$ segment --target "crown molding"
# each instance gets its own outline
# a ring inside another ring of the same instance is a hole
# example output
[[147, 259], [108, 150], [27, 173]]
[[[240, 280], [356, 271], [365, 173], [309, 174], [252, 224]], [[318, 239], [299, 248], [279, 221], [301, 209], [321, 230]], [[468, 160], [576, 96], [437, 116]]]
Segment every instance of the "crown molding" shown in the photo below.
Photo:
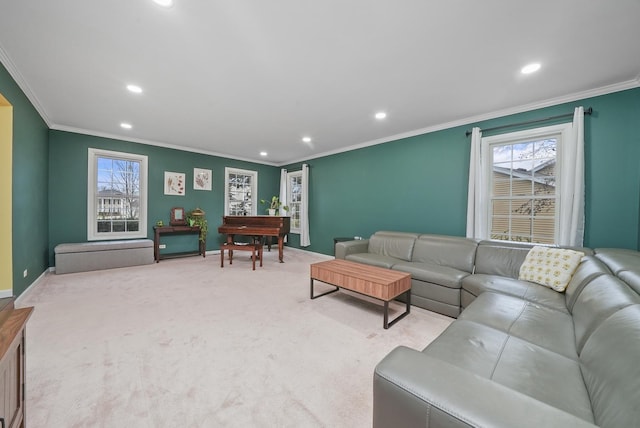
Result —
[[129, 142], [184, 151], [189, 152], [207, 155], [236, 160], [271, 166], [279, 166], [275, 163], [261, 161], [254, 159], [232, 156], [227, 154], [199, 149], [186, 146], [181, 146], [172, 144], [149, 140], [132, 137], [125, 137], [121, 135], [107, 133], [69, 126], [53, 124], [50, 129], [55, 130], [93, 136], [97, 137]]
[[635, 88], [640, 86], [640, 73], [634, 78], [626, 81], [566, 95], [541, 101], [470, 117], [388, 136], [305, 157], [276, 163], [241, 157], [189, 147], [142, 139], [128, 138], [118, 135], [55, 124], [50, 119], [41, 103], [29, 86], [20, 72], [11, 60], [0, 43], [0, 61], [50, 129], [83, 134], [179, 150], [266, 165], [279, 167], [346, 152], [415, 136], [475, 123], [561, 104]]
[[51, 129], [52, 123], [44, 108], [18, 69], [7, 54], [2, 45], [0, 43], [0, 62], [2, 63], [16, 83], [39, 114], [49, 128]]
[[290, 161], [280, 163], [276, 166], [283, 166], [297, 163], [341, 153], [411, 137], [466, 125], [525, 112], [590, 98], [630, 89], [640, 87], [640, 74], [633, 79], [584, 91], [574, 93], [559, 97], [549, 99], [534, 103], [527, 104], [507, 109], [499, 110], [484, 114], [465, 118], [428, 127], [389, 136], [374, 140], [353, 145]]

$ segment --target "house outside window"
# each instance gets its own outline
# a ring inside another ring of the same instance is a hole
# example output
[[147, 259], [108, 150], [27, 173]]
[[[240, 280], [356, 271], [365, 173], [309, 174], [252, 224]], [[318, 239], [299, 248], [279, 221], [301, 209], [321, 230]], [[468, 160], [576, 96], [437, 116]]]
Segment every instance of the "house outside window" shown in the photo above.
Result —
[[225, 168], [225, 215], [239, 216], [246, 215], [256, 215], [257, 211], [257, 187], [258, 176], [257, 171], [229, 168]]
[[302, 171], [297, 171], [295, 172], [287, 173], [287, 205], [289, 208], [288, 215], [290, 216], [291, 228], [291, 233], [300, 233], [301, 225], [301, 214], [302, 192]]
[[88, 153], [88, 190], [87, 203], [88, 207], [87, 228], [87, 234], [88, 240], [135, 238], [145, 238], [147, 234], [147, 201], [147, 156], [89, 148]]
[[555, 245], [558, 239], [560, 190], [559, 183], [562, 147], [562, 137], [567, 125], [554, 126], [484, 138], [482, 138], [482, 156], [489, 160], [485, 164], [490, 170], [484, 172], [487, 179], [485, 186], [489, 224], [488, 229], [490, 239]]

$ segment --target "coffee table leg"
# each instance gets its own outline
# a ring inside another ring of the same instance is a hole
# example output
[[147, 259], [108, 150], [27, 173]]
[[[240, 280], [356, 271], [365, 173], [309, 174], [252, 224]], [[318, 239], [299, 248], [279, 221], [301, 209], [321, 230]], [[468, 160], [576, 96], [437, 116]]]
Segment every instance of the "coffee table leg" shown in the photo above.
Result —
[[411, 291], [410, 289], [405, 292], [406, 296], [406, 308], [405, 312], [399, 315], [389, 323], [388, 318], [388, 301], [384, 301], [384, 321], [383, 326], [385, 330], [392, 326], [398, 321], [403, 318], [410, 313]]
[[388, 317], [388, 309], [389, 303], [388, 301], [384, 301], [384, 318], [383, 325], [384, 329], [388, 329], [389, 328]]
[[[313, 299], [332, 293], [333, 293], [339, 290], [339, 286], [335, 286], [336, 288], [334, 289], [315, 296], [314, 295], [314, 287], [313, 289], [314, 282], [314, 278], [310, 278], [310, 298]], [[334, 284], [329, 284], [332, 285]]]

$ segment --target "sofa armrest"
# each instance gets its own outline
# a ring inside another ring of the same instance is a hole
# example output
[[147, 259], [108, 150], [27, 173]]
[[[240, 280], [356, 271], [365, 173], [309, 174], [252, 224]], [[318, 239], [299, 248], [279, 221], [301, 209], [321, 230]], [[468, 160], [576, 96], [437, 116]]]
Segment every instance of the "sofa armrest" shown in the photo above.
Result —
[[592, 427], [596, 426], [575, 416], [489, 380], [418, 351], [402, 346], [395, 349], [377, 365], [374, 375], [374, 397], [373, 428], [410, 427], [474, 427], [478, 426], [531, 428], [548, 427]]
[[335, 259], [344, 259], [351, 254], [364, 253], [368, 253], [369, 239], [364, 239], [362, 240], [356, 240], [339, 242], [335, 244]]

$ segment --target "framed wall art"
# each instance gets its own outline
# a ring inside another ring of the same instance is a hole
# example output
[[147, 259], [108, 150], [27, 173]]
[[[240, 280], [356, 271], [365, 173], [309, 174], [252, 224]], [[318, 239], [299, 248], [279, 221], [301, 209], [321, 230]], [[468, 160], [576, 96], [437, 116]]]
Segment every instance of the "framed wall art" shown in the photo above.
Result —
[[185, 174], [183, 173], [171, 172], [165, 171], [164, 176], [164, 195], [174, 195], [185, 196]]
[[212, 170], [208, 169], [194, 168], [194, 185], [193, 183], [194, 190], [206, 190], [210, 191], [212, 188]]
[[183, 207], [175, 207], [171, 209], [170, 214], [170, 225], [186, 225], [186, 215]]

